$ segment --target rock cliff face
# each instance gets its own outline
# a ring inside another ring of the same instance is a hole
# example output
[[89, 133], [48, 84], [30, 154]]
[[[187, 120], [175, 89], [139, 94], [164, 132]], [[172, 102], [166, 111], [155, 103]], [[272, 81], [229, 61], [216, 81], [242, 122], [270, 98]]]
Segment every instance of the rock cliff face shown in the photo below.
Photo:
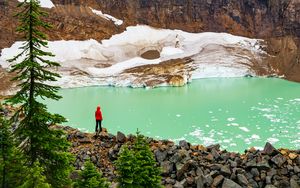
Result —
[[111, 1], [107, 0], [53, 0], [54, 3], [65, 5], [70, 4], [77, 5], [92, 6], [120, 18], [125, 18], [126, 24], [145, 24], [157, 27], [182, 29], [190, 32], [211, 31], [224, 32], [251, 37], [261, 38], [264, 37], [292, 35], [300, 37], [300, 0], [243, 0], [239, 1], [233, 0], [148, 0], [115, 0]]
[[[267, 50], [272, 56], [266, 59], [266, 65], [271, 67], [274, 71], [274, 73], [284, 75], [288, 80], [300, 81], [300, 39], [300, 0], [242, 0], [238, 1], [234, 0], [52, 0], [56, 8], [48, 9], [44, 9], [50, 14], [47, 20], [51, 22], [54, 27], [52, 31], [48, 33], [50, 40], [73, 39], [81, 40], [93, 38], [99, 40], [110, 37], [113, 34], [122, 32], [128, 25], [145, 24], [156, 27], [163, 28], [179, 29], [191, 32], [200, 32], [204, 31], [225, 32], [238, 35], [256, 38], [264, 38], [267, 42]], [[15, 41], [20, 39], [15, 32], [17, 21], [13, 16], [16, 11], [17, 0], [0, 0], [0, 49], [10, 46]], [[102, 18], [92, 13], [90, 7], [124, 20], [124, 24], [120, 26], [115, 25], [110, 21]]]

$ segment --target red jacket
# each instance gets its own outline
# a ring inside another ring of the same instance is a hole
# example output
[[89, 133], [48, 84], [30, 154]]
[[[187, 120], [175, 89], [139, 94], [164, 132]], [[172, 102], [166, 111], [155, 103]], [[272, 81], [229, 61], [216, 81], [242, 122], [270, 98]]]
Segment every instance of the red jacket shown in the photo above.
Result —
[[95, 112], [95, 119], [98, 120], [103, 120], [102, 113], [100, 109], [100, 106], [98, 106], [96, 111]]

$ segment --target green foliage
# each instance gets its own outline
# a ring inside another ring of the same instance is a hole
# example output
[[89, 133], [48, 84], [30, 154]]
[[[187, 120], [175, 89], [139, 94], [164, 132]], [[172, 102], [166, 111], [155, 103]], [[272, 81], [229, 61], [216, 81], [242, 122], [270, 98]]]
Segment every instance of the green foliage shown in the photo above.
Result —
[[122, 147], [120, 155], [115, 164], [117, 169], [119, 186], [122, 187], [135, 187], [133, 188], [142, 187], [150, 188], [155, 187], [161, 187], [160, 183], [161, 179], [160, 173], [161, 174], [160, 168], [158, 168], [152, 152], [144, 137], [137, 132], [137, 136], [135, 141], [130, 151], [127, 145], [125, 145]]
[[25, 40], [21, 48], [22, 52], [9, 61], [14, 62], [23, 57], [20, 63], [13, 64], [11, 72], [17, 72], [17, 76], [12, 80], [18, 81], [20, 89], [13, 97], [8, 100], [11, 104], [17, 104], [21, 106], [15, 114], [16, 118], [21, 112], [25, 115], [17, 129], [16, 134], [19, 140], [24, 143], [22, 148], [27, 159], [27, 163], [31, 166], [38, 160], [47, 180], [53, 187], [62, 187], [70, 183], [69, 174], [72, 169], [72, 158], [71, 154], [67, 152], [69, 147], [65, 134], [61, 131], [51, 129], [50, 126], [61, 123], [65, 121], [63, 117], [57, 114], [52, 114], [47, 111], [47, 107], [39, 101], [45, 98], [57, 100], [61, 98], [56, 94], [59, 88], [46, 84], [59, 78], [59, 75], [49, 70], [60, 65], [58, 63], [47, 60], [45, 56], [55, 56], [48, 52], [43, 51], [42, 47], [47, 48], [46, 36], [40, 29], [49, 29], [50, 25], [39, 18], [47, 16], [45, 12], [41, 11], [38, 0], [27, 0], [17, 5], [22, 10], [16, 15], [19, 17], [20, 25], [17, 30], [22, 34]]
[[25, 179], [24, 183], [20, 186], [17, 188], [50, 188], [51, 186], [50, 184], [46, 183], [46, 178], [44, 174], [43, 176], [43, 168], [41, 167], [40, 166], [39, 162], [35, 162], [32, 167], [28, 170], [27, 175], [25, 178]]
[[11, 188], [15, 188], [17, 186], [21, 184], [22, 177], [25, 173], [25, 168], [23, 167], [24, 159], [22, 154], [15, 146], [15, 142], [14, 142], [10, 128], [10, 122], [0, 116], [0, 179], [1, 187]]
[[96, 168], [92, 162], [90, 161], [86, 161], [84, 166], [84, 170], [80, 173], [80, 179], [78, 179], [74, 186], [76, 188], [109, 188], [109, 184], [104, 177], [103, 179], [102, 177], [102, 173], [98, 172]]
[[127, 145], [123, 145], [121, 148], [120, 153], [120, 155], [117, 160], [115, 164], [117, 169], [118, 177], [118, 181], [121, 187], [133, 187], [134, 180], [135, 160], [134, 152], [129, 150]]

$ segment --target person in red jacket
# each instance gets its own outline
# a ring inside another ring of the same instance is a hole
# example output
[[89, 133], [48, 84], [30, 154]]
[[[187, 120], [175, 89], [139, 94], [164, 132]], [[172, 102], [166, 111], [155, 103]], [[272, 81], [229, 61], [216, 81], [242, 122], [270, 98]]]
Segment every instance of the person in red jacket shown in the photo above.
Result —
[[98, 125], [100, 129], [100, 133], [102, 130], [102, 126], [101, 128], [102, 121], [103, 119], [101, 110], [99, 105], [98, 104], [97, 109], [95, 112], [96, 126], [95, 130], [97, 134], [98, 132]]

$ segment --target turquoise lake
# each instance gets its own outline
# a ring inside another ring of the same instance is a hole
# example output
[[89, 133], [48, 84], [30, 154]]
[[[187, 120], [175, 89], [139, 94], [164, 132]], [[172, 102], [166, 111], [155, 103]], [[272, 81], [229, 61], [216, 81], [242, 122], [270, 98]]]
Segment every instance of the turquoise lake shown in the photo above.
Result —
[[231, 151], [242, 151], [252, 146], [260, 148], [268, 141], [279, 147], [294, 149], [300, 149], [300, 84], [279, 79], [271, 78], [214, 78], [194, 80], [191, 84], [181, 87], [163, 87], [152, 89], [137, 88], [99, 87], [90, 87], [70, 89], [62, 89], [59, 93], [63, 98], [59, 101], [45, 101], [50, 111], [64, 115], [70, 121], [64, 124], [90, 132], [94, 132], [95, 126], [94, 113], [97, 105], [100, 104], [104, 116], [103, 127], [107, 128], [109, 132], [115, 134], [118, 130], [127, 134], [136, 133], [137, 127], [144, 135], [159, 139], [169, 139], [177, 142], [183, 138], [193, 144], [201, 144], [208, 145], [216, 143], [220, 143], [223, 149]]

